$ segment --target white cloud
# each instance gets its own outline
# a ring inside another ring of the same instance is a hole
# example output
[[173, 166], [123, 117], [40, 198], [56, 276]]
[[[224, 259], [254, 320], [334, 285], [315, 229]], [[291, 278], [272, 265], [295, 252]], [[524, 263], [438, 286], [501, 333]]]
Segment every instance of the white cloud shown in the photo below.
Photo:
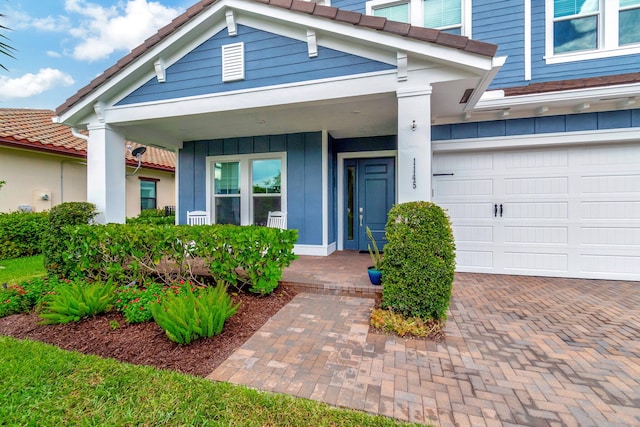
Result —
[[58, 52], [49, 50], [49, 51], [46, 52], [47, 56], [54, 58], [61, 58], [62, 56], [62, 54]]
[[11, 22], [10, 27], [15, 30], [24, 30], [33, 29], [50, 32], [65, 32], [69, 30], [70, 26], [69, 18], [65, 16], [49, 16], [42, 18], [32, 17], [24, 12], [16, 10], [11, 10], [5, 14], [11, 18]]
[[180, 10], [164, 6], [160, 2], [145, 0], [129, 0], [110, 7], [105, 7], [83, 0], [65, 0], [65, 10], [82, 16], [79, 23], [69, 30], [69, 34], [80, 41], [73, 49], [72, 57], [81, 60], [93, 61], [106, 58], [115, 51], [127, 51], [134, 48], [179, 14]]
[[0, 100], [8, 100], [22, 98], [26, 98], [40, 94], [58, 86], [69, 86], [75, 83], [73, 78], [68, 74], [56, 69], [49, 68], [39, 69], [38, 74], [28, 73], [16, 78], [10, 78], [6, 76], [0, 76]]

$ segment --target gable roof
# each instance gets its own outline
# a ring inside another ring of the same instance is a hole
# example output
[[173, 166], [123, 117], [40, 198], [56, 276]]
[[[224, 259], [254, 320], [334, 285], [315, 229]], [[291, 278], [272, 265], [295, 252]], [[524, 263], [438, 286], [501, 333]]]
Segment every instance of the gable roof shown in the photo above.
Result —
[[[51, 120], [55, 115], [54, 111], [41, 109], [20, 109], [0, 108], [0, 145], [16, 147], [82, 158], [86, 158], [87, 152], [87, 141], [72, 135], [71, 127], [55, 123]], [[175, 152], [147, 146], [147, 150], [142, 159], [142, 166], [146, 168], [172, 172], [175, 172]], [[137, 161], [131, 154], [126, 152], [126, 161], [128, 165], [137, 166]], [[139, 144], [131, 142], [132, 148], [137, 148]]]
[[564, 80], [533, 83], [528, 85], [508, 88], [503, 89], [505, 96], [514, 96], [535, 94], [559, 91], [602, 87], [627, 84], [640, 83], [640, 72], [623, 74]]
[[[290, 0], [248, 0], [315, 16], [325, 19], [351, 24], [358, 27], [366, 28], [443, 46], [487, 57], [493, 57], [497, 51], [497, 45], [473, 40], [467, 37], [455, 35], [436, 30], [393, 21], [356, 12], [342, 10], [334, 7], [320, 5], [312, 1]], [[204, 11], [208, 7], [219, 0], [200, 0], [181, 15], [176, 18], [121, 59], [69, 98], [54, 111], [58, 115], [62, 115], [96, 89], [147, 51], [181, 28], [187, 22]]]

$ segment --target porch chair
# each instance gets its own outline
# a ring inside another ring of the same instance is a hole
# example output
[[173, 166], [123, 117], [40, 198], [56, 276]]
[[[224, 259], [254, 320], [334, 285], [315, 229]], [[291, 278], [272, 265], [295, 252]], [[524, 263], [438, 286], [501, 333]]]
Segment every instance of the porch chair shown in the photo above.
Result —
[[210, 220], [208, 211], [187, 211], [187, 224], [192, 226], [195, 225], [210, 225]]
[[268, 211], [268, 217], [266, 226], [272, 228], [286, 229], [286, 213], [281, 211]]

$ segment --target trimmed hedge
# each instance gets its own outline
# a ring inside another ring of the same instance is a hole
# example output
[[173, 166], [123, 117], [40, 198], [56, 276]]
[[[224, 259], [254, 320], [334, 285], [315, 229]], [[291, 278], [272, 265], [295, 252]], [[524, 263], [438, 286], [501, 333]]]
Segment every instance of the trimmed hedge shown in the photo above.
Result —
[[415, 316], [426, 320], [433, 319], [445, 319], [450, 300], [455, 268], [455, 246], [449, 218], [440, 207], [430, 202], [411, 202], [396, 205], [390, 210], [386, 230], [387, 243], [384, 248], [384, 257], [382, 261], [383, 279], [383, 297], [382, 306], [401, 313], [406, 316]]
[[198, 281], [198, 274], [207, 271], [217, 281], [224, 281], [238, 287], [248, 284], [251, 292], [262, 294], [272, 293], [282, 276], [282, 272], [295, 258], [292, 247], [297, 239], [297, 230], [285, 230], [256, 226], [211, 225], [201, 226], [185, 226], [108, 224], [104, 225], [80, 226], [64, 229], [66, 236], [61, 240], [66, 243], [61, 258], [65, 261], [62, 270], [69, 273], [69, 277], [85, 277], [90, 280], [101, 281], [115, 280], [121, 283], [135, 282], [142, 283], [148, 279], [159, 280], [167, 284], [180, 280]]
[[43, 250], [45, 267], [50, 275], [68, 277], [70, 272], [65, 268], [66, 262], [63, 257], [63, 253], [67, 247], [68, 232], [64, 228], [68, 226], [87, 224], [91, 222], [97, 213], [96, 207], [94, 204], [86, 202], [66, 202], [55, 206], [49, 212], [47, 231], [43, 239]]
[[141, 224], [164, 225], [175, 225], [175, 215], [171, 215], [165, 216], [165, 212], [164, 209], [148, 209], [144, 210], [136, 217], [127, 218], [126, 221], [127, 224]]
[[13, 212], [11, 213], [0, 213], [0, 259], [9, 259], [35, 255], [42, 253], [42, 239], [47, 227], [47, 215], [46, 211], [41, 213]]

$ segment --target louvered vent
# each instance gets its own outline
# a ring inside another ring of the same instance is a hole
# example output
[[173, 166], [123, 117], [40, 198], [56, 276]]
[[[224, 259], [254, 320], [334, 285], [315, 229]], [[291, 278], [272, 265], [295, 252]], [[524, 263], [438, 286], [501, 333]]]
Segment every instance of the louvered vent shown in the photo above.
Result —
[[244, 45], [241, 41], [240, 43], [231, 44], [222, 46], [222, 78], [223, 82], [228, 82], [242, 80], [244, 79]]

